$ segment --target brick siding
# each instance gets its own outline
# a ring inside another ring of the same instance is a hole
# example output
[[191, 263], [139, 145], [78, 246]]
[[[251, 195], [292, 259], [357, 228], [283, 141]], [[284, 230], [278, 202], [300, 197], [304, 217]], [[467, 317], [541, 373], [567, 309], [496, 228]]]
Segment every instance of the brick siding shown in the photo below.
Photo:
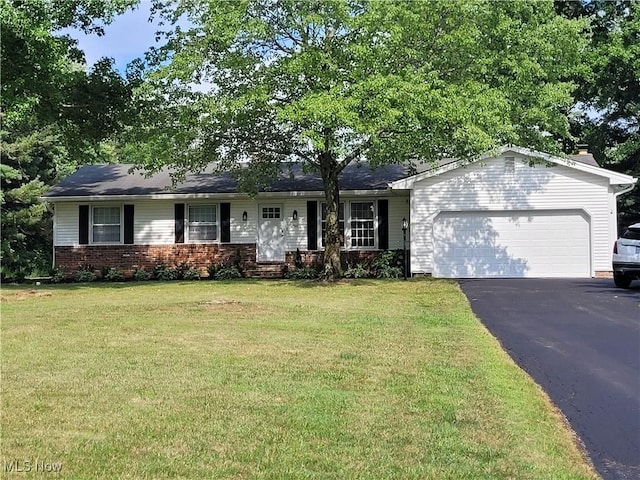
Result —
[[613, 272], [611, 271], [596, 271], [595, 273], [595, 277], [598, 278], [613, 278]]
[[[297, 254], [300, 253], [300, 259], [304, 265], [311, 266], [323, 263], [324, 251], [302, 251], [298, 252], [294, 251], [290, 251], [286, 253], [285, 262], [289, 268], [294, 268], [295, 266]], [[371, 260], [379, 254], [380, 254], [380, 250], [367, 250], [363, 251], [341, 251], [341, 264], [343, 269], [346, 269], [349, 265], [353, 265]]]
[[207, 267], [213, 264], [222, 265], [232, 265], [237, 251], [239, 250], [244, 268], [250, 268], [256, 264], [256, 244], [175, 244], [171, 245], [118, 245], [106, 246], [98, 245], [69, 247], [65, 246], [59, 246], [55, 248], [55, 265], [68, 277], [80, 269], [89, 267], [98, 271], [104, 268], [115, 268], [123, 272], [126, 277], [132, 277], [135, 270], [143, 268], [148, 271], [152, 271], [155, 266], [161, 264], [171, 267], [187, 264], [194, 268], [198, 269], [201, 275], [207, 275]]
[[[256, 244], [172, 244], [170, 245], [110, 245], [56, 246], [55, 251], [56, 265], [64, 275], [69, 277], [82, 268], [91, 268], [98, 272], [104, 269], [114, 268], [124, 273], [127, 278], [132, 277], [137, 269], [144, 269], [151, 272], [156, 265], [163, 264], [170, 267], [186, 264], [199, 270], [201, 275], [206, 276], [208, 267], [213, 264], [220, 265], [232, 265], [238, 250], [242, 259], [241, 264], [244, 271], [256, 271]], [[341, 258], [343, 268], [347, 268], [347, 265], [372, 260], [380, 251], [342, 251]], [[311, 266], [323, 262], [324, 251], [299, 251], [301, 261], [306, 265]], [[284, 263], [289, 269], [294, 268], [298, 252], [289, 250], [286, 254]]]

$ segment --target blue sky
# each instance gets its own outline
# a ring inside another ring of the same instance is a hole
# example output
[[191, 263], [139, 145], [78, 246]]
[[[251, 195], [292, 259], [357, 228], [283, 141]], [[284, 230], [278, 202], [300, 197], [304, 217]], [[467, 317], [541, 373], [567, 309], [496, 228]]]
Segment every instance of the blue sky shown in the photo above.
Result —
[[101, 57], [114, 58], [117, 71], [124, 74], [126, 66], [131, 60], [143, 56], [150, 46], [155, 45], [155, 33], [158, 29], [157, 24], [153, 24], [148, 21], [150, 13], [151, 2], [142, 0], [136, 10], [131, 10], [115, 18], [112, 24], [105, 26], [105, 35], [101, 36], [93, 35], [87, 35], [75, 30], [66, 29], [62, 32], [68, 34], [73, 38], [77, 40], [79, 48], [84, 51], [88, 68], [92, 67]]

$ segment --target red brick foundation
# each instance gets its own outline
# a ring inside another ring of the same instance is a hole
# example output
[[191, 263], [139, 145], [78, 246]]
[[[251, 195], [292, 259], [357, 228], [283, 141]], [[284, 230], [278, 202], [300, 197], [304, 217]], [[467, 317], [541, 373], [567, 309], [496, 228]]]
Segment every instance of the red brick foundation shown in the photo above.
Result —
[[[80, 246], [55, 246], [55, 263], [65, 276], [70, 277], [79, 270], [89, 268], [99, 273], [104, 269], [114, 268], [124, 273], [125, 277], [131, 278], [139, 268], [152, 272], [155, 266], [162, 264], [171, 267], [186, 264], [198, 270], [202, 276], [208, 275], [207, 268], [211, 265], [232, 265], [238, 252], [241, 259], [241, 266], [245, 272], [255, 272], [258, 264], [256, 260], [256, 244], [181, 244], [159, 245], [118, 245], [106, 246], [102, 245]], [[342, 265], [345, 270], [348, 266], [373, 259], [381, 251], [342, 251], [341, 256]], [[312, 266], [323, 262], [324, 251], [299, 251], [302, 264]], [[288, 251], [284, 263], [288, 269], [294, 269], [298, 252]]]
[[151, 273], [156, 265], [163, 264], [169, 267], [174, 267], [185, 264], [193, 268], [198, 269], [201, 275], [207, 275], [207, 268], [211, 265], [232, 265], [237, 252], [239, 252], [243, 268], [248, 269], [256, 266], [256, 244], [173, 244], [171, 245], [127, 245], [99, 246], [55, 247], [55, 263], [65, 276], [71, 276], [75, 272], [83, 268], [89, 268], [99, 271], [103, 269], [114, 268], [124, 273], [125, 277], [132, 277], [135, 271], [143, 268]]
[[[342, 268], [345, 269], [350, 265], [354, 265], [360, 263], [369, 261], [376, 257], [381, 252], [380, 250], [368, 251], [342, 251], [340, 255], [341, 259]], [[300, 251], [300, 260], [304, 265], [311, 266], [323, 263], [324, 257], [324, 251]], [[290, 269], [295, 268], [296, 258], [299, 252], [293, 251], [286, 252], [285, 262]]]
[[595, 278], [613, 278], [613, 272], [611, 271], [596, 271], [595, 274]]

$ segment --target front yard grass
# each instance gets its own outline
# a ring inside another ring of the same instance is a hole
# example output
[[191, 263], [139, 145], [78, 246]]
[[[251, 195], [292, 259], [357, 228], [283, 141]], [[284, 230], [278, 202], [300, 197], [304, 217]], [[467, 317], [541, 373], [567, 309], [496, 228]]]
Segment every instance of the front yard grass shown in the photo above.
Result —
[[302, 282], [245, 281], [215, 282], [100, 284], [2, 288], [1, 340], [1, 465], [4, 478], [11, 462], [62, 462], [62, 478], [153, 478], [482, 479], [560, 479], [597, 478], [576, 445], [574, 437], [541, 390], [509, 358], [474, 316], [455, 282], [435, 280], [413, 281], [354, 281], [330, 285]]

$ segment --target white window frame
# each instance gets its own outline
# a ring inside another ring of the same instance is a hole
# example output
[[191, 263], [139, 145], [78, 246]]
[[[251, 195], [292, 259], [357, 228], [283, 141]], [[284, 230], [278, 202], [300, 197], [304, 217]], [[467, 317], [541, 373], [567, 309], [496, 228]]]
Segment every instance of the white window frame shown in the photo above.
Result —
[[[339, 202], [344, 206], [344, 245], [341, 245], [341, 250], [352, 250], [356, 251], [371, 250], [378, 250], [378, 223], [377, 200], [369, 198], [362, 199], [353, 199]], [[373, 209], [373, 242], [373, 246], [351, 246], [353, 236], [351, 226], [352, 219], [351, 210], [352, 203], [368, 203], [372, 205]], [[323, 213], [325, 202], [320, 201], [319, 205], [317, 235], [319, 242], [319, 247], [324, 250], [324, 239], [322, 233]]]
[[[216, 203], [193, 203], [186, 205], [185, 226], [185, 239], [187, 243], [196, 243], [200, 244], [207, 243], [219, 243], [220, 241], [219, 205]], [[191, 222], [191, 207], [214, 207], [215, 222]], [[214, 226], [215, 235], [215, 239], [191, 239], [191, 227], [193, 226], [205, 226], [210, 225]]]
[[[349, 206], [348, 241], [349, 239], [348, 249], [353, 250], [376, 250], [378, 245], [377, 224], [377, 201], [370, 199], [357, 199], [349, 202]], [[355, 220], [352, 216], [352, 204], [367, 203], [371, 204], [373, 216], [372, 220], [373, 224], [372, 228], [373, 234], [373, 245], [367, 246], [353, 246], [352, 243], [354, 239], [352, 228], [352, 224]]]
[[[108, 204], [104, 205], [91, 205], [90, 238], [90, 243], [97, 245], [114, 245], [123, 244], [123, 231], [124, 227], [123, 214], [123, 206], [120, 204]], [[95, 240], [95, 234], [94, 227], [99, 226], [111, 226], [116, 225], [115, 223], [107, 224], [99, 224], [95, 223], [95, 208], [117, 208], [119, 211], [119, 237], [118, 241], [101, 241]]]

